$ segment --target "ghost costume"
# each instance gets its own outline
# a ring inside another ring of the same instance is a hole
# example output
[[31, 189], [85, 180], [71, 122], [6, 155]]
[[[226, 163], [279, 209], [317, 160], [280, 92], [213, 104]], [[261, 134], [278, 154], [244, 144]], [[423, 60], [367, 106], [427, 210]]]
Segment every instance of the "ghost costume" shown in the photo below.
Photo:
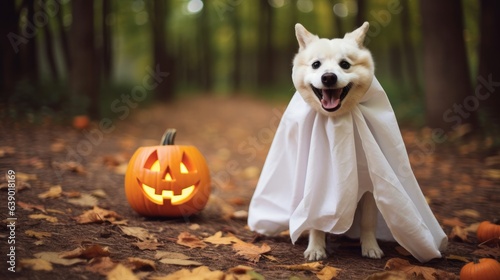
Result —
[[422, 263], [441, 256], [440, 251], [446, 248], [447, 238], [428, 205], [412, 172], [407, 153], [394, 113], [385, 92], [375, 77], [370, 87], [358, 105], [349, 112], [338, 117], [327, 117], [312, 109], [297, 92], [293, 96], [284, 114], [277, 130], [250, 205], [248, 223], [251, 229], [264, 235], [274, 235], [289, 228], [291, 239], [294, 243], [303, 232], [313, 229], [335, 234], [344, 234], [354, 238], [359, 237], [359, 216], [356, 212], [358, 202], [365, 192], [372, 192], [378, 209], [377, 238], [383, 240], [395, 240]]

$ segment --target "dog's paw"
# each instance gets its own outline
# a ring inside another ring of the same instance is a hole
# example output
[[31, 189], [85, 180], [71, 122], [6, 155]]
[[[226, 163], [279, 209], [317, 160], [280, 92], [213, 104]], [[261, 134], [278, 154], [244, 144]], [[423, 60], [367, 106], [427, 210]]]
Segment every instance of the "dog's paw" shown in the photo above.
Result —
[[375, 244], [367, 245], [369, 244], [365, 245], [362, 244], [362, 256], [374, 259], [379, 259], [383, 257], [384, 255], [383, 251], [380, 248], [376, 242]]
[[323, 259], [325, 259], [327, 256], [325, 248], [321, 247], [317, 247], [315, 248], [306, 248], [308, 249], [304, 252], [304, 256], [307, 260], [312, 261], [317, 261]]

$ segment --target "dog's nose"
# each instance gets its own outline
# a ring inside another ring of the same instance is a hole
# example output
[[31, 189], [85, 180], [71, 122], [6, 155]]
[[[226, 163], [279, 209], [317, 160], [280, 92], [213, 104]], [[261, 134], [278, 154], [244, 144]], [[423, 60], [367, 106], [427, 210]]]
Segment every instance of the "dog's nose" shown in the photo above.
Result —
[[323, 84], [323, 85], [328, 86], [333, 86], [337, 82], [337, 78], [336, 74], [332, 73], [326, 73], [322, 75], [321, 80]]

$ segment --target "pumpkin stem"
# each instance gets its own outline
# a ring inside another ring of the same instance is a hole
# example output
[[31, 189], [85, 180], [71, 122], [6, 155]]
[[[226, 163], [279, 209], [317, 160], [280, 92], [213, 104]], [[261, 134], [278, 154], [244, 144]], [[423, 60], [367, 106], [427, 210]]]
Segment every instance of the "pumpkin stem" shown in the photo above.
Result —
[[472, 256], [472, 260], [474, 264], [478, 264], [479, 262], [478, 258], [476, 256]]
[[166, 130], [162, 137], [160, 145], [174, 145], [174, 141], [176, 134], [176, 129], [172, 128], [170, 128]]

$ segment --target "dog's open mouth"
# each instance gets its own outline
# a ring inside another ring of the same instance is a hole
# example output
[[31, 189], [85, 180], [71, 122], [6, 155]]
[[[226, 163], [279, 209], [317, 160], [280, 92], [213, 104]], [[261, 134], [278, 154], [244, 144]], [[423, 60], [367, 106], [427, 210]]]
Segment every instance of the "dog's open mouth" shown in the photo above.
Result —
[[342, 101], [347, 95], [352, 86], [352, 83], [349, 83], [348, 85], [342, 88], [332, 89], [334, 88], [329, 88], [319, 89], [311, 85], [314, 92], [320, 101], [324, 110], [331, 112], [338, 110], [341, 106]]

